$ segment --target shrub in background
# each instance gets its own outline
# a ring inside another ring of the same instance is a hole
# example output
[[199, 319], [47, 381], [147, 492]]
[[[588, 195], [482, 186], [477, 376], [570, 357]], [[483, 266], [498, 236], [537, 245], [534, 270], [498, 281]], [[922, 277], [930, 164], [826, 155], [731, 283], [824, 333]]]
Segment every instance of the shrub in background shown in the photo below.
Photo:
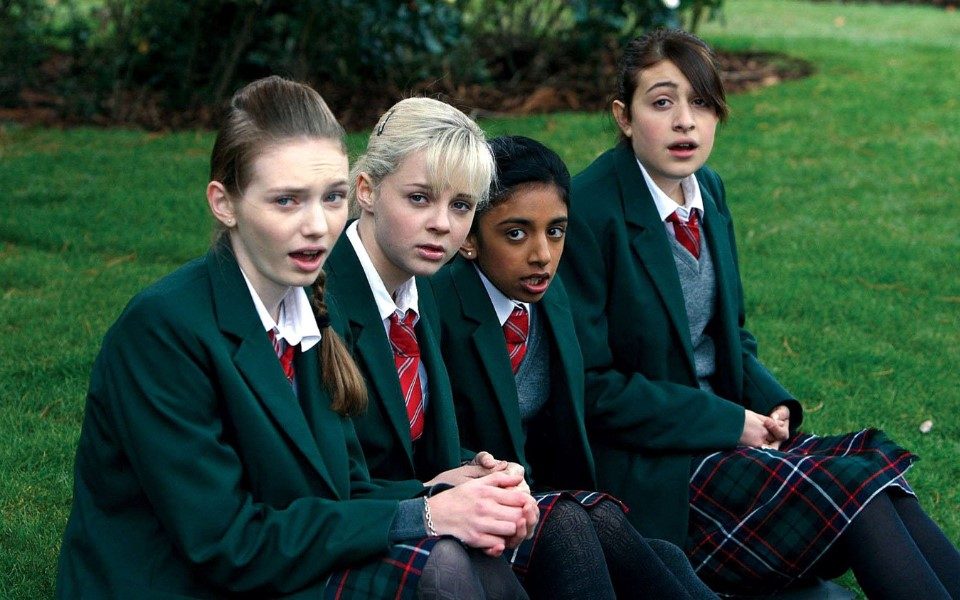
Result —
[[47, 54], [45, 34], [49, 13], [43, 0], [1, 0], [0, 5], [0, 106], [5, 107], [16, 106], [22, 88], [36, 85], [38, 76], [37, 69]]
[[[196, 0], [187, 3], [164, 0], [0, 0], [4, 11], [0, 31], [0, 103], [11, 105], [44, 97], [67, 121], [129, 123], [161, 128], [208, 122], [216, 109], [240, 84], [272, 72], [313, 83], [349, 122], [356, 111], [380, 109], [369, 101], [389, 102], [408, 91], [422, 91], [425, 82], [441, 80], [440, 91], [468, 85], [508, 86], [519, 81], [542, 81], [566, 65], [592, 65], [624, 39], [655, 25], [680, 26], [683, 12], [695, 26], [705, 8], [718, 8], [722, 0], [373, 0]], [[24, 95], [27, 88], [41, 88], [45, 94]]]

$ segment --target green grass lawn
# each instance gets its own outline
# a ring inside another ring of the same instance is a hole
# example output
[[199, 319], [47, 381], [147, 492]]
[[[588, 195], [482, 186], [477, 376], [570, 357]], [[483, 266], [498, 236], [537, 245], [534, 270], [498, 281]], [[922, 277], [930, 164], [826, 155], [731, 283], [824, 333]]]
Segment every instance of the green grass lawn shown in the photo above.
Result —
[[[829, 434], [869, 425], [883, 428], [922, 457], [910, 476], [923, 504], [955, 542], [960, 542], [960, 401], [956, 365], [960, 364], [960, 211], [957, 166], [960, 161], [960, 13], [920, 7], [810, 3], [786, 0], [729, 0], [724, 23], [707, 23], [701, 34], [720, 48], [782, 51], [812, 62], [817, 72], [810, 78], [732, 97], [732, 119], [721, 129], [711, 165], [723, 175], [737, 224], [750, 327], [760, 341], [763, 359], [806, 406], [808, 431]], [[203, 197], [211, 133], [152, 134], [126, 130], [49, 130], [0, 125], [0, 448], [0, 598], [32, 599], [51, 596], [59, 540], [70, 505], [73, 454], [80, 424], [88, 373], [103, 333], [135, 291], [206, 249], [212, 228]], [[566, 114], [483, 122], [490, 134], [517, 133], [533, 136], [558, 149], [576, 173], [616, 139], [612, 120], [605, 114]], [[917, 428], [924, 419], [933, 419], [933, 431], [923, 436]], [[358, 151], [364, 136], [351, 136], [351, 148]]]

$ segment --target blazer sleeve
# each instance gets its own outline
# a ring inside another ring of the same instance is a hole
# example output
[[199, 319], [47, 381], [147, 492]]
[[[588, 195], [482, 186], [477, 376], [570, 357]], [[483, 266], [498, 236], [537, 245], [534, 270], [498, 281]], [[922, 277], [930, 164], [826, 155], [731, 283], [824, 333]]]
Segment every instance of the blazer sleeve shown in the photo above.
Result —
[[288, 593], [317, 582], [331, 570], [374, 557], [388, 548], [388, 531], [398, 507], [397, 500], [341, 500], [312, 496], [300, 497], [282, 507], [259, 502], [247, 488], [243, 463], [230, 443], [231, 433], [222, 416], [229, 409], [216, 374], [218, 357], [229, 362], [229, 355], [213, 356], [219, 343], [210, 341], [221, 333], [213, 328], [201, 332], [189, 326], [190, 314], [169, 302], [144, 302], [125, 314], [106, 341], [92, 378], [91, 393], [101, 424], [114, 435], [164, 531], [203, 577], [225, 590]]
[[607, 337], [618, 334], [608, 329], [607, 310], [611, 281], [616, 278], [616, 266], [607, 264], [598, 239], [587, 223], [574, 212], [568, 226], [566, 247], [561, 264], [561, 273], [571, 304], [584, 361], [586, 394], [586, 418], [591, 439], [609, 446], [632, 451], [667, 450], [697, 451], [733, 447], [739, 441], [744, 421], [744, 408], [735, 403], [692, 387], [663, 380], [649, 380], [641, 373], [621, 368], [616, 362]]

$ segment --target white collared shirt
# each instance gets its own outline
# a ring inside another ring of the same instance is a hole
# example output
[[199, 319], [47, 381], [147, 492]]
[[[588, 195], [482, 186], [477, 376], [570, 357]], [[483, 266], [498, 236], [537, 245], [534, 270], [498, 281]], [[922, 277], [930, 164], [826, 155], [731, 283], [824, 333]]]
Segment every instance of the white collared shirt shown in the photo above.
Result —
[[283, 339], [288, 345], [295, 346], [300, 343], [301, 352], [306, 352], [321, 341], [321, 334], [308, 297], [304, 289], [300, 287], [290, 287], [280, 302], [279, 322], [274, 321], [245, 273], [240, 269], [246, 283], [265, 331], [277, 330], [276, 339]]
[[637, 163], [640, 168], [649, 191], [655, 203], [661, 220], [670, 234], [674, 236], [673, 224], [667, 222], [667, 218], [676, 211], [681, 221], [688, 221], [692, 210], [697, 210], [701, 224], [704, 219], [704, 209], [702, 196], [699, 184], [694, 173], [681, 180], [681, 187], [684, 193], [685, 205], [680, 206], [662, 190], [653, 180], [643, 165], [637, 159]]
[[389, 333], [389, 316], [395, 312], [399, 312], [402, 318], [408, 309], [415, 311], [414, 325], [419, 321], [418, 300], [418, 291], [413, 277], [402, 283], [395, 292], [395, 298], [388, 292], [383, 282], [359, 236], [357, 220], [347, 227], [346, 235], [354, 249], [361, 265], [376, 302], [378, 312], [384, 323], [385, 332]]
[[474, 267], [477, 271], [496, 312], [501, 328], [505, 323], [515, 308], [520, 307], [530, 313], [530, 307], [529, 303], [511, 299], [501, 292], [485, 275], [474, 263]]
[[[395, 298], [389, 293], [360, 238], [358, 228], [359, 221], [355, 221], [346, 228], [346, 236], [355, 251], [375, 300], [379, 315], [382, 320], [385, 333], [389, 340], [390, 316], [397, 312], [402, 319], [407, 310], [412, 310], [415, 316], [414, 327], [419, 320], [418, 295], [415, 278], [411, 277], [400, 285], [395, 292]], [[424, 409], [427, 405], [428, 395], [427, 374], [422, 359], [418, 368], [423, 395]]]

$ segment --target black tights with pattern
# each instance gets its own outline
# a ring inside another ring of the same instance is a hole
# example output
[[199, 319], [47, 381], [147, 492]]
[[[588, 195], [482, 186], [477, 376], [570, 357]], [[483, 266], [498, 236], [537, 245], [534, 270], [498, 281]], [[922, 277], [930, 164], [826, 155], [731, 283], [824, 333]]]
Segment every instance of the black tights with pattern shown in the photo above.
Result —
[[528, 596], [513, 573], [509, 563], [504, 559], [490, 557], [475, 549], [467, 548], [453, 538], [445, 538], [438, 541], [433, 548], [423, 570], [417, 589], [417, 597], [421, 600], [526, 600]]
[[629, 524], [619, 506], [607, 499], [587, 509], [571, 499], [561, 498], [554, 506], [544, 524], [532, 556], [529, 570], [524, 585], [532, 598], [587, 598], [591, 599], [645, 597], [689, 599], [717, 598], [696, 576], [686, 557], [678, 547], [663, 541], [645, 539]]

